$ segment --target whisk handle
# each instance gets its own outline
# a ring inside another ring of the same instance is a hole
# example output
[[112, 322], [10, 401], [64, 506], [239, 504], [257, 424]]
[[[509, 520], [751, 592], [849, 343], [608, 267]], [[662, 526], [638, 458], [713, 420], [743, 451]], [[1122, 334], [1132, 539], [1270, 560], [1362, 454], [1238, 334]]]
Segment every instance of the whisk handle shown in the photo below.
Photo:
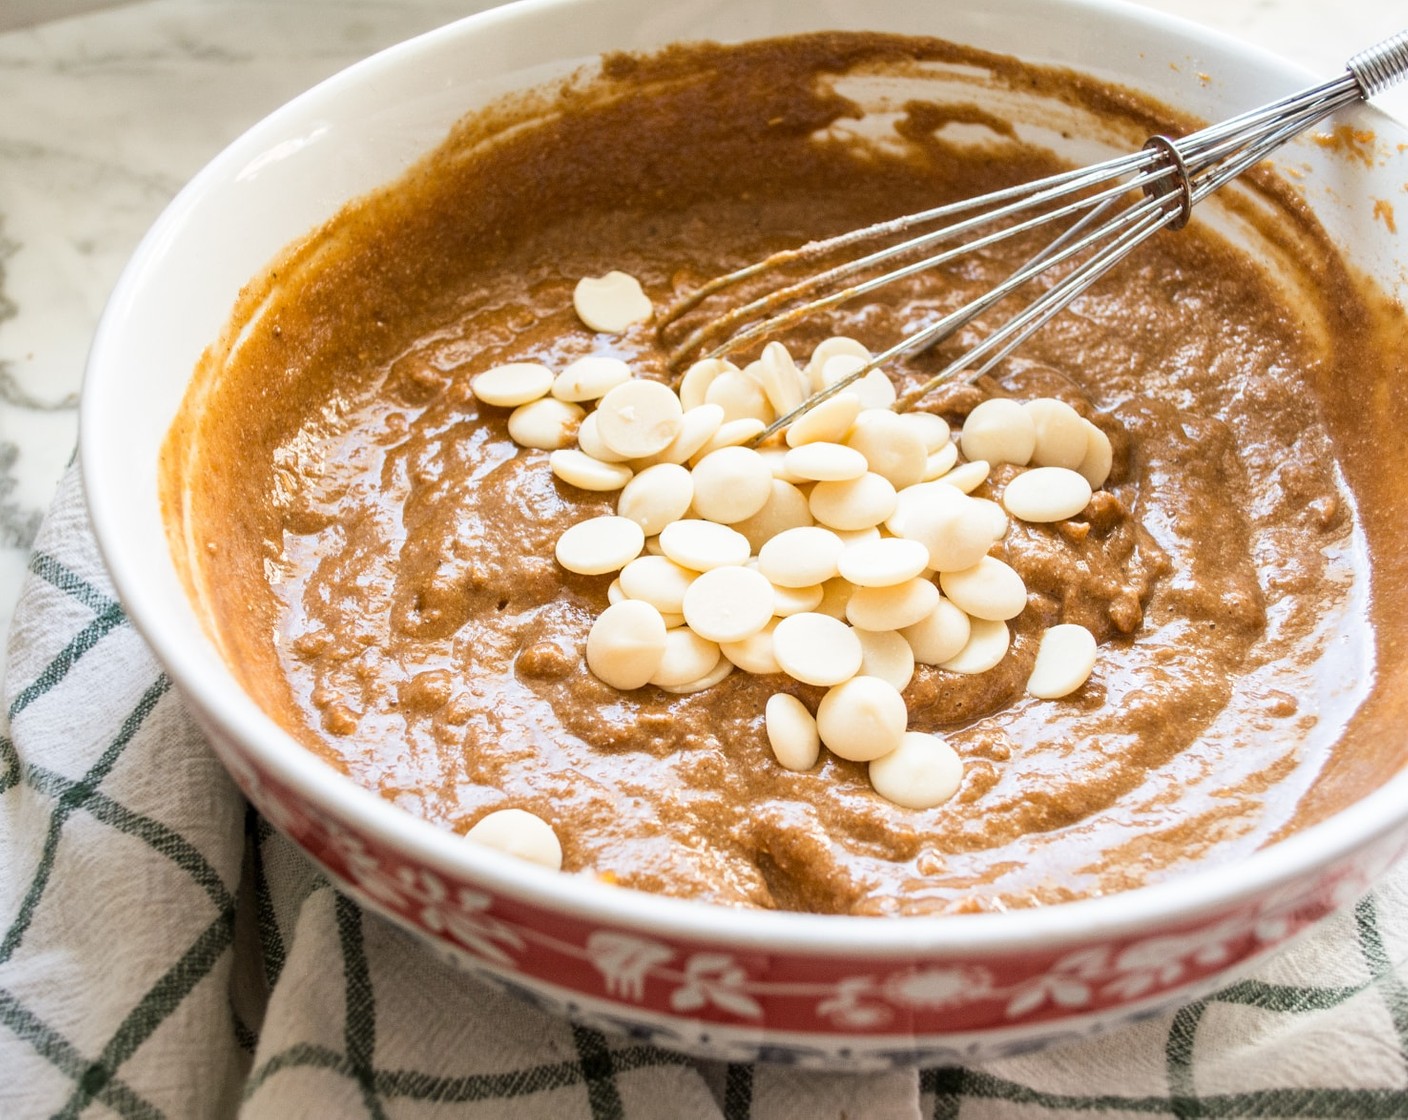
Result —
[[1365, 99], [1375, 96], [1408, 76], [1408, 30], [1404, 30], [1351, 57], [1346, 65], [1361, 86]]

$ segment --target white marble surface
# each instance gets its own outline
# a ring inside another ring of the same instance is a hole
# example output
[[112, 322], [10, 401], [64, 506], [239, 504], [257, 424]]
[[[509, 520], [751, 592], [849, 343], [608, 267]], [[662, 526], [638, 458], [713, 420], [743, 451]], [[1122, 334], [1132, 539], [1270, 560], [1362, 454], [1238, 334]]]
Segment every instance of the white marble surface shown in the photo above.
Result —
[[[1, 21], [0, 56], [0, 634], [3, 639], [36, 528], [75, 442], [77, 397], [88, 343], [107, 294], [137, 240], [180, 186], [229, 140], [289, 97], [370, 52], [490, 4], [466, 0], [154, 0], [98, 7], [99, 0], [19, 0]], [[1141, 0], [1145, 4], [1256, 42], [1327, 76], [1338, 71], [1348, 55], [1408, 24], [1402, 0], [1184, 0]], [[1380, 103], [1408, 120], [1408, 91], [1398, 89]]]

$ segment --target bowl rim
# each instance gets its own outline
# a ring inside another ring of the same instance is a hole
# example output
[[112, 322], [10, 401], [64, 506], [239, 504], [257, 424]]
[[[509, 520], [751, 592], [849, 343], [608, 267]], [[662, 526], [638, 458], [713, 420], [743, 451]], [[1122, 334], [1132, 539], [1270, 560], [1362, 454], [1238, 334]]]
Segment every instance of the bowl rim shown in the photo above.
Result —
[[[267, 131], [343, 90], [410, 63], [423, 50], [447, 36], [473, 35], [504, 21], [550, 19], [563, 10], [595, 6], [615, 0], [520, 0], [478, 12], [375, 53], [326, 79], [268, 114], [210, 160], [173, 199], [144, 236], [117, 281], [94, 334], [80, 402], [79, 456], [88, 508], [100, 553], [129, 616], [187, 702], [236, 745], [216, 747], [245, 752], [310, 805], [356, 825], [368, 838], [450, 878], [471, 882], [506, 899], [580, 920], [688, 941], [724, 942], [748, 950], [778, 950], [802, 956], [847, 956], [874, 959], [919, 956], [984, 957], [1118, 937], [1153, 936], [1190, 926], [1327, 869], [1408, 824], [1408, 768], [1348, 808], [1233, 862], [1181, 871], [1170, 879], [1101, 897], [1008, 912], [884, 918], [746, 909], [610, 886], [576, 875], [547, 870], [473, 844], [383, 800], [316, 757], [266, 715], [244, 692], [213, 681], [182, 641], [154, 616], [157, 598], [128, 552], [114, 498], [122, 483], [98, 466], [113, 460], [102, 418], [105, 393], [112, 392], [123, 321], [139, 295], [159, 248], [199, 204], [208, 187], [247, 162]], [[1110, 0], [1027, 0], [1044, 8], [1137, 24], [1169, 37], [1170, 44], [1230, 49], [1258, 67], [1299, 82], [1315, 76], [1269, 52], [1173, 15]]]

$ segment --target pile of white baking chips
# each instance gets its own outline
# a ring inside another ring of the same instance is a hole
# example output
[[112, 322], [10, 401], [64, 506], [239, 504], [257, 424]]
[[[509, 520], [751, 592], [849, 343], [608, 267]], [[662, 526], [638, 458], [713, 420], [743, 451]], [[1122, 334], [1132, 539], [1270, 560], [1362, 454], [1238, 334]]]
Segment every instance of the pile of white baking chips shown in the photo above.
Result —
[[[938, 735], [910, 731], [903, 693], [919, 662], [970, 675], [993, 669], [1009, 651], [1008, 621], [1024, 610], [1028, 593], [1018, 572], [988, 552], [1007, 533], [1009, 518], [1051, 523], [1080, 514], [1111, 469], [1111, 446], [1101, 430], [1058, 399], [988, 399], [972, 411], [956, 441], [943, 418], [924, 412], [896, 413], [893, 382], [879, 369], [815, 407], [760, 447], [749, 446], [771, 422], [870, 359], [862, 344], [838, 336], [821, 343], [802, 366], [776, 341], [745, 367], [708, 358], [691, 366], [675, 388], [633, 375], [624, 360], [582, 357], [556, 372], [534, 362], [499, 365], [472, 378], [472, 391], [483, 404], [511, 409], [507, 429], [518, 444], [550, 451], [550, 468], [563, 482], [588, 491], [619, 492], [615, 515], [587, 518], [563, 532], [555, 547], [558, 562], [572, 573], [616, 577], [586, 642], [586, 664], [598, 678], [623, 691], [651, 685], [676, 694], [708, 689], [736, 670], [763, 675], [781, 674], [827, 690], [813, 713], [791, 693], [779, 691], [765, 705], [766, 734], [779, 764], [797, 772], [815, 767], [822, 745], [841, 758], [866, 762], [875, 791], [899, 805], [922, 810], [951, 798], [963, 772], [956, 752]], [[1038, 698], [1059, 698], [1082, 686], [1095, 664], [1096, 641], [1084, 627], [1060, 624], [1045, 631], [1027, 689]], [[577, 291], [579, 315], [596, 329], [619, 329], [650, 314], [634, 280], [604, 277]], [[969, 495], [988, 475], [992, 462], [1027, 467], [1006, 485], [1001, 504]]]

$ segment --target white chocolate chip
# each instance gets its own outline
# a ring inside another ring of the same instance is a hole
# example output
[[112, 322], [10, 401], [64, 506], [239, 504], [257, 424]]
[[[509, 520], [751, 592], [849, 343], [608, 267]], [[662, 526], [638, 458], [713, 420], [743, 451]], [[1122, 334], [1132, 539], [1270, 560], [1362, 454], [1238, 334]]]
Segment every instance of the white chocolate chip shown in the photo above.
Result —
[[947, 599], [940, 599], [931, 613], [920, 621], [902, 629], [900, 633], [908, 643], [917, 662], [930, 665], [942, 665], [959, 655], [968, 643], [971, 633], [971, 621], [968, 615]]
[[955, 571], [939, 573], [939, 585], [943, 593], [958, 607], [973, 618], [1003, 621], [1014, 617], [1022, 611], [1027, 601], [1026, 589], [1020, 575], [1006, 563], [992, 556], [985, 556], [972, 567]]
[[975, 675], [989, 670], [999, 664], [1006, 654], [1010, 644], [1010, 632], [1006, 622], [972, 618], [969, 640], [958, 655], [940, 664], [942, 669], [969, 675]]
[[790, 529], [811, 526], [813, 522], [806, 495], [791, 483], [774, 478], [768, 500], [760, 511], [749, 518], [733, 523], [732, 527], [747, 538], [753, 552], [758, 553], [767, 542]]
[[1032, 419], [1018, 401], [1004, 398], [991, 398], [977, 405], [965, 420], [960, 437], [960, 445], [964, 456], [970, 461], [983, 460], [993, 463], [1011, 463], [1022, 467], [1030, 461], [1036, 442], [1036, 434]]
[[[837, 352], [818, 364], [815, 350], [808, 364], [808, 368], [816, 367], [814, 373], [808, 373], [809, 382], [816, 382], [816, 390], [832, 386], [841, 381], [870, 362], [870, 353], [848, 352]], [[853, 382], [846, 390], [853, 393], [857, 391]], [[862, 407], [867, 407], [863, 402]]]
[[960, 571], [976, 565], [987, 553], [997, 538], [993, 534], [993, 521], [985, 509], [972, 499], [956, 494], [954, 501], [933, 501], [904, 518], [902, 529], [904, 537], [921, 545], [927, 550], [928, 566], [940, 572]]
[[646, 555], [632, 560], [622, 568], [618, 582], [622, 597], [648, 602], [663, 614], [682, 614], [684, 594], [698, 573], [681, 566], [664, 556]]
[[552, 827], [538, 816], [522, 809], [510, 808], [490, 812], [474, 824], [464, 835], [467, 840], [546, 867], [552, 870], [561, 870], [563, 854], [560, 843]]
[[897, 749], [869, 763], [868, 772], [872, 786], [881, 796], [905, 808], [920, 810], [933, 808], [949, 800], [961, 785], [963, 770], [961, 759], [949, 744], [939, 736], [921, 732], [905, 732]]
[[577, 402], [598, 400], [613, 388], [630, 380], [632, 376], [629, 366], [622, 359], [597, 355], [589, 355], [573, 361], [560, 372], [552, 384], [551, 391], [553, 397], [563, 401]]
[[859, 544], [880, 540], [882, 535], [878, 526], [870, 526], [865, 528], [852, 530], [834, 529], [830, 530], [841, 540], [846, 549]]
[[981, 459], [968, 462], [954, 468], [942, 476], [938, 481], [957, 489], [964, 494], [969, 494], [986, 480], [991, 471], [990, 462]]
[[920, 433], [925, 446], [926, 454], [932, 455], [952, 445], [950, 428], [946, 420], [937, 414], [921, 411], [910, 411], [899, 415]]
[[695, 511], [703, 518], [726, 524], [741, 521], [758, 513], [772, 496], [773, 479], [770, 467], [758, 451], [735, 445], [710, 452], [697, 462], [693, 471], [693, 502]]
[[949, 442], [927, 456], [922, 478], [925, 482], [943, 478], [956, 466], [958, 455], [958, 448], [955, 443]]
[[821, 686], [835, 685], [852, 677], [859, 670], [863, 654], [861, 643], [853, 630], [846, 624], [824, 614], [809, 612], [794, 615], [779, 621], [773, 635], [774, 654], [782, 670], [803, 683]]
[[820, 613], [844, 622], [846, 618], [846, 607], [854, 591], [854, 586], [847, 581], [838, 577], [827, 581], [822, 585], [823, 597], [815, 609], [816, 613]]
[[658, 685], [663, 691], [674, 694], [688, 694], [707, 690], [715, 686], [733, 671], [734, 665], [725, 658], [721, 657], [713, 670], [702, 678], [679, 685]]
[[927, 579], [915, 578], [900, 584], [886, 587], [856, 588], [846, 603], [846, 617], [852, 625], [862, 629], [877, 630], [900, 630], [921, 621], [933, 612], [940, 598], [939, 588]]
[[805, 371], [811, 392], [817, 392], [825, 388], [829, 383], [823, 380], [824, 369], [829, 360], [840, 355], [847, 355], [867, 362], [871, 356], [870, 351], [860, 342], [844, 336], [833, 336], [821, 342], [810, 355]]
[[734, 663], [727, 658], [719, 658], [718, 663], [712, 670], [697, 680], [690, 680], [682, 685], [658, 685], [660, 692], [670, 692], [677, 696], [686, 696], [693, 692], [705, 692], [734, 671]]
[[737, 642], [763, 629], [774, 615], [774, 592], [771, 584], [758, 571], [738, 566], [712, 568], [695, 579], [684, 596], [683, 611], [688, 626], [701, 636], [716, 642]]
[[1084, 685], [1093, 670], [1097, 651], [1096, 640], [1089, 630], [1077, 624], [1061, 624], [1049, 628], [1042, 636], [1033, 668], [1027, 684], [1027, 692], [1041, 699], [1056, 699], [1069, 695]]
[[809, 498], [809, 506], [814, 519], [832, 529], [847, 530], [865, 529], [880, 524], [894, 512], [897, 502], [896, 490], [889, 481], [874, 473], [868, 472], [858, 478], [846, 481], [816, 483]]
[[1081, 512], [1089, 502], [1092, 494], [1089, 482], [1074, 470], [1057, 466], [1031, 468], [1011, 480], [1003, 492], [1002, 503], [1008, 512], [1024, 521], [1035, 523], [1048, 523], [1067, 519]]
[[658, 536], [663, 555], [685, 567], [702, 573], [720, 567], [743, 565], [752, 553], [746, 537], [727, 526], [699, 519], [682, 519], [665, 527]]
[[[893, 384], [881, 369], [872, 369], [847, 387], [846, 392], [852, 393], [859, 398], [863, 409], [888, 409], [896, 400], [897, 394]], [[868, 363], [869, 359], [849, 354], [839, 354], [824, 363], [821, 376], [825, 385], [829, 386], [843, 380]]]
[[920, 427], [912, 422], [912, 417], [895, 413], [888, 409], [866, 409], [859, 414], [852, 431], [846, 439], [846, 445], [862, 454], [870, 470], [888, 479], [897, 490], [920, 482], [923, 478], [928, 453]]
[[907, 712], [901, 693], [888, 683], [876, 677], [856, 676], [833, 687], [821, 698], [816, 715], [818, 730], [822, 743], [837, 756], [853, 761], [869, 761], [882, 757], [898, 748], [905, 731]]
[[555, 550], [557, 560], [566, 570], [585, 575], [597, 575], [619, 570], [639, 555], [644, 545], [644, 534], [638, 524], [626, 518], [617, 516], [600, 516], [580, 522], [568, 528], [558, 539]]
[[825, 528], [812, 526], [788, 529], [769, 539], [758, 552], [759, 571], [774, 584], [784, 587], [807, 587], [823, 583], [835, 577], [845, 545], [835, 533]]
[[889, 409], [897, 400], [897, 393], [894, 384], [882, 369], [873, 369], [850, 387], [860, 399], [865, 409]]
[[1080, 474], [1088, 481], [1093, 489], [1097, 489], [1104, 485], [1112, 468], [1113, 450], [1109, 439], [1105, 432], [1087, 419], [1084, 423], [1088, 441], [1085, 455], [1077, 469]]
[[715, 377], [709, 384], [704, 397], [706, 402], [720, 405], [725, 411], [725, 422], [741, 419], [751, 419], [760, 421], [766, 426], [774, 417], [774, 412], [762, 385], [743, 371], [727, 370]]
[[838, 573], [859, 588], [887, 587], [903, 583], [916, 577], [928, 566], [928, 550], [920, 543], [899, 538], [889, 537], [853, 545], [845, 549], [838, 562]]
[[550, 398], [541, 398], [514, 408], [509, 418], [507, 426], [510, 437], [521, 446], [549, 451], [565, 448], [572, 442], [585, 415], [584, 410], [579, 405]]
[[1083, 417], [1069, 404], [1054, 398], [1039, 398], [1025, 403], [1021, 406], [1032, 421], [1035, 434], [1035, 442], [1030, 462], [1037, 467], [1062, 467], [1074, 470], [1078, 468], [1085, 456], [1088, 440]]
[[893, 535], [908, 536], [906, 529], [906, 519], [911, 514], [924, 509], [946, 504], [960, 505], [967, 497], [961, 491], [943, 481], [929, 481], [912, 485], [898, 491], [895, 511], [885, 520], [885, 526]]
[[609, 605], [596, 619], [588, 635], [586, 646], [586, 661], [591, 672], [608, 685], [624, 692], [645, 686], [658, 669], [664, 657], [667, 630], [659, 612], [647, 603], [632, 600]]
[[682, 414], [680, 431], [668, 446], [654, 457], [657, 462], [683, 464], [699, 453], [719, 431], [724, 421], [723, 409], [719, 406], [705, 403], [689, 409]]
[[563, 481], [581, 489], [601, 492], [621, 489], [632, 477], [632, 470], [622, 464], [602, 462], [577, 449], [567, 448], [552, 451], [549, 458], [552, 473]]
[[806, 481], [790, 473], [785, 466], [785, 460], [787, 452], [786, 447], [770, 446], [761, 446], [756, 449], [768, 464], [774, 478], [780, 480], [796, 484]]
[[774, 584], [774, 615], [779, 618], [783, 618], [802, 613], [814, 611], [821, 602], [824, 594], [821, 584], [805, 587], [780, 587]]
[[719, 644], [723, 655], [739, 668], [753, 675], [767, 675], [781, 673], [782, 669], [776, 658], [773, 643], [773, 635], [779, 620], [774, 618], [761, 630], [739, 641]]
[[1006, 511], [1000, 504], [989, 499], [968, 497], [968, 503], [979, 511], [977, 516], [986, 516], [988, 529], [994, 541], [1002, 540], [1008, 532], [1010, 521]]
[[475, 397], [483, 403], [496, 406], [514, 408], [545, 396], [552, 387], [554, 375], [545, 365], [533, 362], [514, 362], [493, 367], [473, 377], [469, 385]]
[[837, 443], [814, 441], [793, 448], [787, 452], [784, 461], [784, 468], [791, 476], [810, 481], [846, 481], [859, 478], [867, 472], [867, 459], [861, 452]]
[[660, 665], [650, 679], [649, 683], [665, 688], [676, 688], [704, 678], [715, 669], [722, 655], [718, 644], [702, 637], [687, 627], [667, 630], [664, 653]]
[[916, 659], [909, 643], [901, 634], [894, 631], [873, 631], [854, 629], [862, 647], [862, 662], [857, 675], [875, 677], [885, 681], [901, 692], [909, 685], [915, 669]]
[[784, 345], [776, 341], [766, 344], [760, 359], [759, 379], [774, 413], [779, 416], [785, 415], [801, 405], [807, 393], [804, 378]]
[[849, 433], [862, 408], [860, 398], [853, 393], [842, 392], [812, 407], [788, 427], [785, 438], [788, 446], [794, 448], [815, 442], [841, 442]]
[[576, 436], [579, 449], [586, 455], [599, 462], [615, 464], [625, 463], [627, 458], [616, 453], [602, 441], [597, 428], [598, 416], [596, 411], [588, 412], [579, 425]]
[[573, 304], [578, 316], [585, 325], [596, 331], [619, 334], [633, 324], [649, 321], [654, 309], [637, 279], [624, 272], [613, 270], [600, 277], [584, 277], [576, 284], [573, 295]]
[[659, 453], [671, 444], [681, 430], [683, 410], [679, 399], [669, 387], [659, 382], [643, 379], [633, 379], [612, 389], [601, 399], [596, 410], [598, 435], [612, 451], [629, 459], [642, 458]]
[[705, 358], [693, 363], [681, 378], [679, 389], [679, 394], [683, 408], [687, 411], [694, 409], [705, 403], [705, 395], [711, 382], [726, 371], [737, 371], [738, 367], [727, 360], [716, 358]]
[[767, 425], [760, 419], [746, 417], [723, 422], [692, 458], [696, 463], [709, 454], [722, 448], [746, 444], [764, 431]]
[[647, 537], [657, 535], [669, 524], [685, 516], [694, 497], [694, 483], [689, 470], [677, 464], [663, 463], [648, 467], [640, 472], [625, 485], [618, 499], [617, 513], [638, 523]]
[[765, 707], [765, 729], [771, 749], [779, 764], [789, 771], [800, 772], [810, 770], [818, 761], [820, 750], [820, 739], [815, 719], [799, 699], [787, 693], [776, 693], [769, 698]]

